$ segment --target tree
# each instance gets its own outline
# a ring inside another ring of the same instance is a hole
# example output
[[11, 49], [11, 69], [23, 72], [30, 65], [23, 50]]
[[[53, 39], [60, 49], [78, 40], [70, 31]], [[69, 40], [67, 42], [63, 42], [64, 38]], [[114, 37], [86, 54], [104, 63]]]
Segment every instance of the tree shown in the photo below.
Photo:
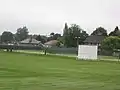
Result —
[[76, 47], [80, 42], [79, 43], [81, 36], [81, 32], [83, 31], [80, 27], [79, 25], [73, 24], [72, 24], [71, 27], [69, 27], [70, 34], [69, 32], [70, 36], [69, 38], [70, 44], [71, 47]]
[[36, 38], [36, 40], [41, 41], [41, 43], [45, 43], [47, 41], [40, 35], [39, 34]]
[[27, 27], [25, 25], [23, 28], [19, 28], [17, 29], [16, 38], [18, 41], [21, 41], [27, 38], [28, 36], [28, 32], [29, 34]]
[[64, 44], [64, 40], [63, 36], [62, 36], [57, 39], [61, 44]]
[[[71, 27], [68, 28], [68, 31], [67, 29], [65, 33], [65, 28], [64, 31], [64, 35], [63, 33], [64, 41], [64, 45], [68, 47], [75, 47], [79, 44], [83, 43], [83, 42], [86, 38], [88, 35], [86, 32], [87, 31], [82, 30], [79, 25], [73, 24], [72, 23]], [[66, 28], [66, 25], [65, 26]]]
[[50, 36], [50, 38], [49, 36], [47, 41], [53, 40], [57, 40], [60, 36], [61, 38], [61, 34], [56, 33], [55, 35], [55, 33], [51, 33]]
[[68, 26], [66, 22], [65, 25], [65, 26], [63, 30], [63, 36], [65, 37], [68, 33]]
[[36, 38], [36, 40], [41, 41], [41, 39], [42, 39], [40, 35], [39, 34]]
[[120, 31], [117, 25], [115, 29], [115, 30], [111, 32], [110, 32], [109, 36], [120, 36]]
[[116, 36], [109, 36], [111, 37], [106, 37], [108, 38], [104, 39], [101, 45], [102, 50], [103, 49], [106, 50], [110, 51], [108, 50], [114, 51], [114, 49], [120, 49], [120, 38]]
[[54, 36], [56, 34], [53, 32], [49, 34], [51, 35], [49, 36]]
[[94, 32], [90, 35], [98, 35], [107, 36], [107, 30], [106, 30], [102, 27], [98, 27], [98, 29], [97, 27], [95, 31], [92, 31]]
[[1, 36], [1, 42], [8, 43], [14, 41], [14, 36], [11, 32], [7, 31], [4, 31]]
[[89, 36], [86, 31], [82, 31], [81, 34], [79, 43], [80, 42], [82, 45], [84, 40], [85, 42], [85, 39]]
[[65, 26], [63, 30], [63, 42], [66, 47], [69, 47], [70, 45], [70, 31], [68, 27], [67, 23], [65, 23]]
[[61, 36], [62, 35], [57, 33], [53, 35], [53, 40], [57, 40], [60, 36], [61, 38]]

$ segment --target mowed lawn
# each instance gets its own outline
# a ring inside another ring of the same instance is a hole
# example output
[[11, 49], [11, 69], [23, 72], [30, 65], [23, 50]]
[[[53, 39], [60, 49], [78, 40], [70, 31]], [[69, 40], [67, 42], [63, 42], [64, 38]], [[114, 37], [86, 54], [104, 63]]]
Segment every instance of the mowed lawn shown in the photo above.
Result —
[[80, 61], [73, 59], [75, 58], [70, 58], [59, 56], [50, 56], [38, 55], [15, 53], [0, 52], [0, 90], [120, 90], [120, 64], [119, 62], [99, 61]]

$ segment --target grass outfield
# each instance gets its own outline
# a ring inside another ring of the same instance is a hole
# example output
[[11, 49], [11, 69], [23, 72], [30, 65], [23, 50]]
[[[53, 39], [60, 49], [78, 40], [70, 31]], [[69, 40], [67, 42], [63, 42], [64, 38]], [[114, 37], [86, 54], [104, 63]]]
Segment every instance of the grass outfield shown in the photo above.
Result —
[[0, 52], [0, 90], [120, 90], [120, 63], [116, 62], [108, 61], [78, 61], [73, 58], [68, 57], [54, 56], [35, 55], [29, 54], [14, 53]]

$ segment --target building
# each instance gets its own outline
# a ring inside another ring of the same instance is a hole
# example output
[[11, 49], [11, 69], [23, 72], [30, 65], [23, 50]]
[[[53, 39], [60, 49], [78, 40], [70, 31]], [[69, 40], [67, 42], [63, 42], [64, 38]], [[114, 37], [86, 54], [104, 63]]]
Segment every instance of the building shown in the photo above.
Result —
[[28, 38], [22, 41], [20, 41], [20, 44], [29, 45], [36, 45], [34, 46], [38, 45], [42, 45], [41, 41], [37, 41], [36, 39], [32, 38]]
[[92, 35], [88, 37], [87, 37], [85, 41], [84, 42], [85, 45], [98, 45], [98, 54], [102, 53], [101, 52], [101, 50], [100, 46], [101, 48], [101, 43], [106, 37], [107, 36], [96, 35]]
[[92, 35], [88, 37], [87, 37], [85, 41], [84, 40], [84, 44], [89, 45], [96, 45], [100, 46], [102, 41], [106, 38], [106, 36], [96, 35]]

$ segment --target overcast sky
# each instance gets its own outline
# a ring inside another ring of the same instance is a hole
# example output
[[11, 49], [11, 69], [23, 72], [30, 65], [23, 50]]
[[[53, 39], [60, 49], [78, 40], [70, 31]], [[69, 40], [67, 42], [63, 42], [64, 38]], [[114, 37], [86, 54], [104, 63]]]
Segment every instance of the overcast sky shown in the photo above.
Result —
[[63, 27], [64, 27], [64, 23], [67, 22], [68, 24], [69, 25], [74, 23], [80, 25], [80, 27], [90, 33], [98, 27], [101, 26], [108, 30], [108, 32], [112, 31], [115, 27], [115, 26], [120, 25], [120, 0], [0, 0], [0, 35], [3, 31], [7, 30], [12, 31], [14, 34], [16, 31], [16, 29], [23, 26], [27, 26], [29, 28], [29, 32], [33, 34], [43, 34], [45, 35], [50, 33], [51, 32], [55, 32], [62, 33]]

